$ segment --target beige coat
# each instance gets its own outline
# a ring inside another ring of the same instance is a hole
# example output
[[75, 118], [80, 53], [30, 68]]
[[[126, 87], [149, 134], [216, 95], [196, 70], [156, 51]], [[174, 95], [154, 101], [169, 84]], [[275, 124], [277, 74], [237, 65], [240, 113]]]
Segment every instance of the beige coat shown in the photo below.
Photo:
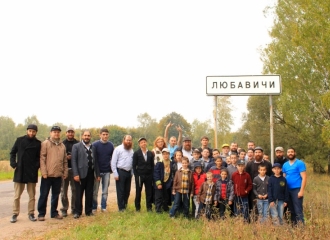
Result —
[[42, 176], [47, 175], [47, 177], [67, 177], [68, 175], [68, 165], [67, 160], [66, 149], [65, 145], [61, 142], [60, 141], [57, 145], [53, 142], [48, 139], [41, 143], [40, 162], [40, 168]]

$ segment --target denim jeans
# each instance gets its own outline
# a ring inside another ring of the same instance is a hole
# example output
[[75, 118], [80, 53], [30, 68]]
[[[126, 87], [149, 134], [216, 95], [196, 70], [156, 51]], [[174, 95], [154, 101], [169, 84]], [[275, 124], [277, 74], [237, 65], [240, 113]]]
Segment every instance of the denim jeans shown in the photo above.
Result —
[[179, 208], [182, 201], [183, 207], [183, 212], [185, 217], [188, 217], [189, 213], [190, 197], [188, 193], [184, 194], [177, 192], [176, 192], [174, 200], [174, 203], [170, 211], [170, 216], [175, 216], [176, 212]]
[[303, 197], [299, 198], [298, 197], [298, 193], [300, 190], [300, 188], [296, 188], [294, 189], [290, 189], [288, 190], [289, 194], [289, 207], [291, 214], [291, 220], [293, 224], [297, 225], [299, 222], [304, 224], [303, 205]]
[[93, 210], [96, 210], [98, 206], [98, 192], [100, 183], [102, 183], [102, 190], [101, 205], [101, 209], [105, 209], [107, 208], [107, 204], [108, 190], [110, 183], [110, 172], [106, 173], [100, 173], [100, 177], [101, 177], [100, 181], [94, 181], [93, 194]]
[[235, 215], [237, 216], [242, 215], [244, 216], [244, 220], [248, 221], [249, 219], [249, 208], [248, 197], [243, 197], [235, 196], [234, 201], [234, 207]]
[[268, 199], [257, 199], [257, 205], [259, 217], [259, 221], [262, 223], [266, 222], [268, 218], [268, 214], [269, 204]]
[[280, 224], [282, 225], [283, 223], [283, 219], [284, 205], [284, 201], [282, 200], [278, 200], [274, 202], [275, 204], [274, 206], [270, 206], [270, 212], [272, 219], [273, 224], [277, 225]]
[[72, 169], [69, 169], [67, 178], [62, 180], [61, 193], [62, 208], [61, 209], [62, 212], [67, 212], [67, 211], [69, 208], [68, 189], [70, 184], [71, 190], [71, 212], [74, 213], [75, 211], [76, 192], [75, 186], [75, 182], [73, 178], [73, 174]]

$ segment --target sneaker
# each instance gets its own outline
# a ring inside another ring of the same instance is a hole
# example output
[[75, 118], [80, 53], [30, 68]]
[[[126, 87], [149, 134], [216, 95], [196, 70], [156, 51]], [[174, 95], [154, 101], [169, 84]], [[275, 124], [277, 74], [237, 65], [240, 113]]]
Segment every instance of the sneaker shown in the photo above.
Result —
[[107, 212], [107, 210], [105, 209], [101, 209], [101, 212]]
[[56, 216], [52, 217], [52, 218], [60, 220], [64, 219], [63, 218], [61, 215], [57, 214]]
[[96, 209], [93, 209], [92, 212], [93, 213], [95, 214], [97, 211]]
[[12, 223], [16, 223], [17, 221], [17, 216], [19, 215], [14, 214], [11, 219], [10, 222]]
[[80, 215], [78, 214], [74, 214], [74, 219], [76, 219], [80, 218]]
[[37, 220], [34, 215], [35, 214], [29, 214], [29, 220], [33, 222], [37, 221]]
[[39, 216], [38, 219], [38, 221], [45, 221], [45, 217], [43, 216]]
[[62, 217], [67, 217], [68, 216], [67, 211], [62, 211]]

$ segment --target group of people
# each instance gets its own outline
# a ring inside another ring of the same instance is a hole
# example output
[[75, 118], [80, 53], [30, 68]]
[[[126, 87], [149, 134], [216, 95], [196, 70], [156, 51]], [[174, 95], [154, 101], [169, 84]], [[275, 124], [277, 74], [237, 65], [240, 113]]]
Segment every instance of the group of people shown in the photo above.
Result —
[[[292, 224], [304, 223], [303, 206], [303, 197], [307, 179], [305, 162], [297, 159], [295, 149], [291, 147], [287, 149], [287, 157], [284, 157], [284, 150], [281, 146], [275, 149], [276, 157], [273, 165], [264, 158], [263, 148], [255, 146], [253, 141], [248, 142], [247, 151], [239, 147], [237, 143], [223, 144], [221, 149], [210, 149], [208, 136], [201, 137], [201, 147], [193, 148], [189, 137], [182, 138], [182, 129], [177, 125], [178, 139], [174, 136], [168, 137], [169, 128], [174, 125], [170, 122], [165, 129], [165, 134], [156, 138], [152, 150], [148, 150], [147, 138], [142, 137], [138, 140], [139, 150], [132, 151], [132, 136], [124, 135], [122, 145], [115, 147], [109, 140], [109, 131], [105, 128], [100, 130], [100, 140], [90, 143], [91, 133], [87, 130], [82, 132], [82, 141], [77, 141], [74, 137], [74, 128], [68, 128], [63, 143], [59, 138], [61, 130], [57, 125], [51, 128], [50, 137], [42, 143], [36, 138], [37, 126], [32, 124], [28, 126], [26, 135], [17, 139], [10, 153], [11, 166], [15, 169], [14, 180], [15, 192], [12, 222], [16, 222], [19, 211], [19, 201], [26, 183], [29, 196], [29, 218], [32, 222], [37, 220], [34, 215], [35, 193], [39, 166], [42, 175], [38, 205], [38, 221], [45, 220], [47, 200], [50, 189], [52, 189], [51, 210], [51, 218], [61, 219], [67, 216], [69, 207], [68, 192], [69, 184], [71, 188], [71, 212], [77, 220], [82, 214], [82, 200], [85, 193], [85, 216], [93, 216], [98, 209], [98, 190], [102, 182], [101, 212], [107, 211], [107, 200], [111, 172], [116, 184], [118, 211], [126, 211], [131, 188], [131, 180], [134, 175], [136, 189], [135, 202], [135, 210], [140, 212], [142, 189], [145, 189], [147, 211], [153, 211], [153, 204], [157, 213], [168, 212], [170, 217], [174, 217], [179, 213], [183, 213], [184, 217], [192, 216], [198, 218], [203, 214], [210, 219], [216, 215], [222, 218], [229, 216], [243, 216], [246, 222], [259, 218], [259, 222], [266, 222], [269, 211], [274, 224], [283, 224], [283, 213], [289, 208]], [[62, 201], [61, 216], [57, 210], [58, 200], [60, 192]]]

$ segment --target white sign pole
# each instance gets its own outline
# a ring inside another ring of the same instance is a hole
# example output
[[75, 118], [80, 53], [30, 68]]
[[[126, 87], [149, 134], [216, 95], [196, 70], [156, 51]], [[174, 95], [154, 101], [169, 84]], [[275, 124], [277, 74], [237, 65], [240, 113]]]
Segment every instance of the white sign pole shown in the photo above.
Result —
[[217, 137], [217, 96], [214, 96], [214, 112], [213, 110], [214, 118], [214, 148], [218, 148]]
[[273, 131], [274, 127], [273, 118], [273, 108], [272, 99], [272, 95], [269, 95], [270, 114], [270, 141], [271, 149], [271, 153], [270, 158], [271, 156], [271, 162], [273, 166], [274, 163], [274, 138]]

